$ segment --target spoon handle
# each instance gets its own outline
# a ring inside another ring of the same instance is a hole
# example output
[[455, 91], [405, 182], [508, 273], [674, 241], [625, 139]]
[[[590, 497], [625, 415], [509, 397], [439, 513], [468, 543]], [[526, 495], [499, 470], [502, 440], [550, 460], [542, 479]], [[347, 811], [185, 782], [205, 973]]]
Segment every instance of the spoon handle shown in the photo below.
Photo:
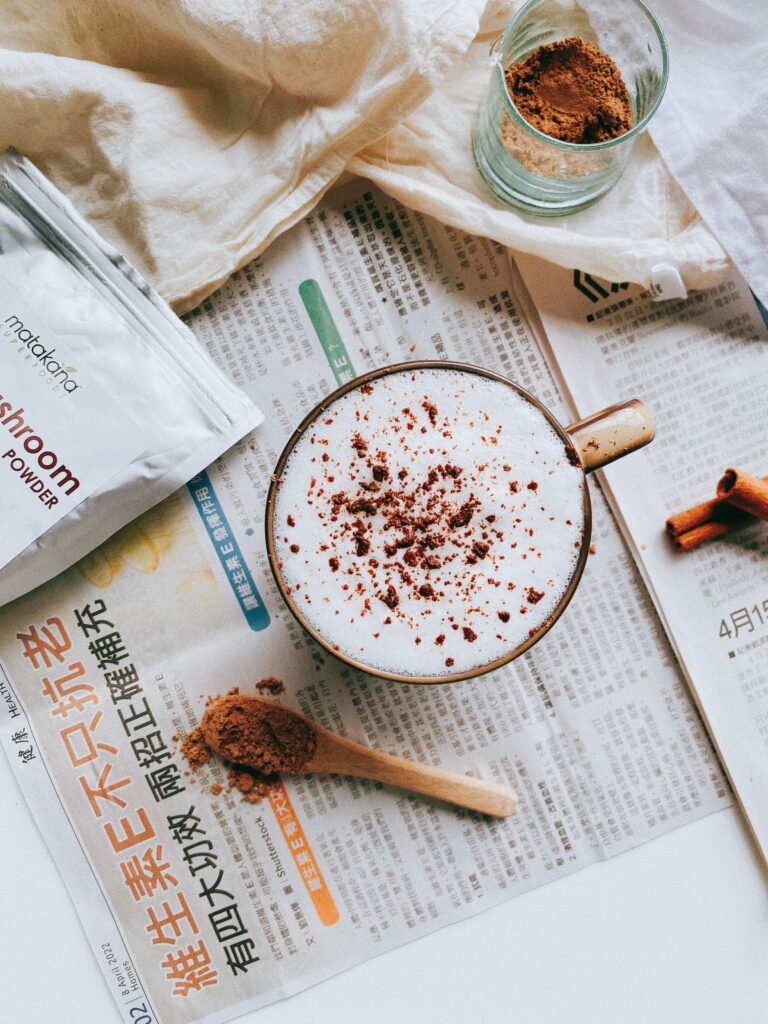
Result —
[[497, 783], [422, 765], [367, 748], [351, 741], [318, 728], [318, 747], [306, 771], [356, 776], [382, 782], [497, 817], [507, 817], [515, 811], [517, 800], [516, 791]]

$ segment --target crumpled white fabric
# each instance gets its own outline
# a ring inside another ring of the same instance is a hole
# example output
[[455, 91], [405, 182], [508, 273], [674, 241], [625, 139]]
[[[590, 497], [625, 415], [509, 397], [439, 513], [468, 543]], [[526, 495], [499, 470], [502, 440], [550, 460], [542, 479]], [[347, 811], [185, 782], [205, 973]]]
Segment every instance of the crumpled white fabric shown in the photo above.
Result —
[[310, 209], [355, 153], [396, 125], [424, 99], [474, 37], [486, 0], [113, 0], [0, 0], [0, 149], [12, 145], [34, 161], [103, 235], [119, 248], [176, 309], [189, 309]]
[[0, 146], [12, 145], [32, 158], [101, 233], [122, 250], [178, 311], [189, 309], [306, 213], [348, 165], [409, 205], [470, 232], [488, 235], [510, 246], [611, 279], [649, 283], [654, 267], [677, 268], [688, 288], [714, 283], [727, 268], [725, 253], [668, 173], [649, 138], [642, 141], [615, 191], [588, 211], [553, 221], [526, 217], [494, 200], [476, 173], [470, 148], [471, 121], [489, 77], [488, 50], [518, 4], [508, 0], [403, 0], [15, 0], [0, 0], [0, 104]]
[[671, 53], [668, 93], [651, 127], [653, 138], [671, 169], [764, 305], [768, 305], [768, 92], [768, 3], [764, 0], [699, 0], [694, 4], [671, 0], [655, 0], [655, 7], [664, 27]]

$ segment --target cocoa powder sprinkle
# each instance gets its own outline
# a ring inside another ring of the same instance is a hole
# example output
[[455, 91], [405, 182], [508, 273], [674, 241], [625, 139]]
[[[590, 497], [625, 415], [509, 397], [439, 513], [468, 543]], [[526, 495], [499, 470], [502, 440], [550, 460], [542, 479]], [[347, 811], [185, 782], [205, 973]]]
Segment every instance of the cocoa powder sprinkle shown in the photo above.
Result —
[[457, 529], [468, 525], [471, 520], [475, 510], [475, 502], [467, 501], [460, 507], [458, 511], [449, 518], [449, 526], [453, 529]]

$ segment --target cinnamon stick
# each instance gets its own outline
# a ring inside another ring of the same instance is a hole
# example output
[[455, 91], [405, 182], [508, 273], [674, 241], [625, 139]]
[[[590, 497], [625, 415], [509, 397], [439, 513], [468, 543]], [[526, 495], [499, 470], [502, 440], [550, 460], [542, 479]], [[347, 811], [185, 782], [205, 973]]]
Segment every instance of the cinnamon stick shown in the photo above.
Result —
[[768, 521], [768, 482], [752, 476], [734, 468], [727, 468], [717, 486], [717, 497], [763, 521]]
[[[749, 525], [754, 522], [754, 517], [723, 498], [716, 497], [673, 515], [666, 522], [666, 529], [676, 547], [682, 551], [690, 550], [703, 543], [723, 535], [734, 529]], [[768, 485], [768, 477], [764, 477], [762, 482]]]
[[734, 506], [719, 498], [714, 498], [669, 517], [666, 523], [666, 529], [673, 541], [683, 534], [697, 528], [714, 523], [727, 527], [726, 531], [736, 526], [743, 525], [749, 522], [751, 517]]
[[[697, 526], [673, 537], [673, 542], [678, 550], [687, 551], [731, 531], [738, 524], [732, 523], [710, 521]], [[743, 512], [744, 525], [748, 522], [754, 522], [754, 518]]]

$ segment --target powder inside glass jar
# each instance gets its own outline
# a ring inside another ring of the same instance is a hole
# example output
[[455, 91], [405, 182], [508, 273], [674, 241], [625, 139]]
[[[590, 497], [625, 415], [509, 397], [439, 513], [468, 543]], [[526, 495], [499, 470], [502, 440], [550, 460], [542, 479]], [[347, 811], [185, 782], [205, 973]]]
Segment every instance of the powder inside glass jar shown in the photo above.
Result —
[[628, 91], [616, 64], [594, 44], [578, 36], [540, 46], [524, 60], [509, 67], [505, 73], [508, 90], [520, 114], [535, 128], [545, 134], [561, 141], [583, 144], [603, 142], [622, 135], [632, 127], [632, 116]]

